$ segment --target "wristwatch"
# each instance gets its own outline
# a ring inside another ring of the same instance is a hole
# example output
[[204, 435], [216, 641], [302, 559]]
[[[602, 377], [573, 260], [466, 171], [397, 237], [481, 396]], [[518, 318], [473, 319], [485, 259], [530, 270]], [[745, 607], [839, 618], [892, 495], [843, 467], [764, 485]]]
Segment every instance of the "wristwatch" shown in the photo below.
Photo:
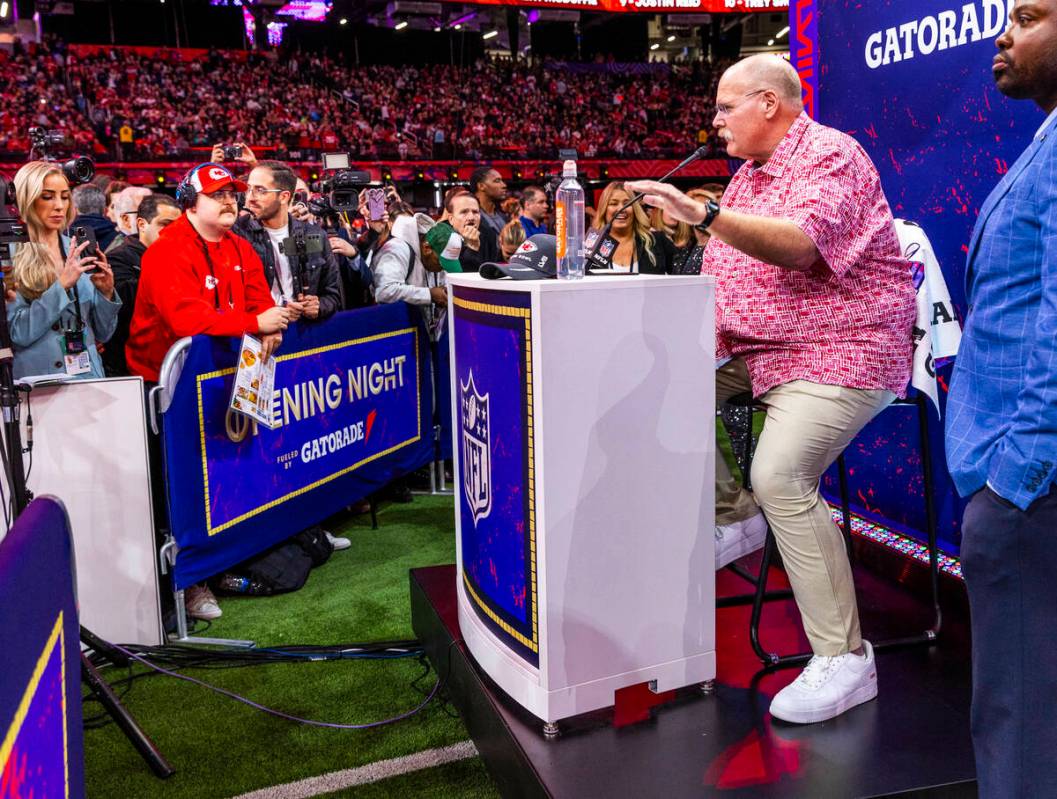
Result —
[[721, 209], [719, 204], [710, 199], [705, 202], [706, 214], [703, 220], [698, 224], [694, 225], [695, 229], [702, 232], [707, 233], [709, 228], [713, 224]]

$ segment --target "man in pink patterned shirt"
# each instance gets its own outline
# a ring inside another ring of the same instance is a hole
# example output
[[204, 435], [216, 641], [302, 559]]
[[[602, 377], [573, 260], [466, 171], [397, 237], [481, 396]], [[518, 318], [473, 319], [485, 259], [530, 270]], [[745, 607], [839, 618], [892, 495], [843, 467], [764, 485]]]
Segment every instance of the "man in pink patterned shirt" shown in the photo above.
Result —
[[746, 159], [725, 192], [722, 205], [696, 202], [669, 185], [648, 181], [628, 183], [629, 190], [646, 193], [645, 201], [710, 233], [701, 271], [717, 279], [717, 357], [731, 359], [716, 371], [717, 403], [749, 390], [766, 405], [767, 419], [756, 449], [751, 473], [752, 495], [737, 484], [722, 458], [717, 458], [717, 566], [721, 566], [763, 545], [768, 524], [775, 535], [814, 655], [802, 674], [772, 700], [771, 715], [789, 722], [808, 723], [829, 719], [877, 695], [873, 649], [861, 637], [851, 569], [841, 535], [819, 490], [819, 479], [865, 424], [905, 390], [911, 373], [911, 327], [916, 313], [910, 268], [901, 255], [891, 213], [871, 160], [851, 137], [813, 122], [803, 112], [800, 83], [795, 69], [780, 57], [763, 55], [747, 58], [725, 72], [718, 86], [715, 124], [730, 156]]

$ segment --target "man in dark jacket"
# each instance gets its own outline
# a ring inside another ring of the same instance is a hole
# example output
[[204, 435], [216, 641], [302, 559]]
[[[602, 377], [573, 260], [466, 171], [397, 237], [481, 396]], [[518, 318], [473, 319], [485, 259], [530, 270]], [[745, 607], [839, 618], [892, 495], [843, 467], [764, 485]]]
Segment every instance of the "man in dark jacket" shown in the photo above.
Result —
[[[343, 306], [338, 266], [327, 237], [322, 228], [317, 225], [297, 220], [288, 212], [296, 187], [296, 174], [285, 164], [278, 161], [262, 161], [249, 173], [246, 206], [251, 215], [243, 215], [235, 225], [234, 232], [248, 240], [262, 261], [265, 277], [276, 303], [291, 309], [295, 318], [317, 321], [328, 318]], [[303, 239], [309, 252], [301, 255], [296, 254], [295, 243]]]
[[71, 225], [71, 229], [78, 226], [89, 227], [94, 231], [99, 247], [105, 251], [118, 235], [118, 230], [112, 221], [105, 216], [106, 197], [103, 191], [96, 185], [90, 183], [74, 187], [72, 197], [77, 215]]
[[478, 272], [482, 263], [500, 261], [500, 253], [497, 233], [487, 224], [482, 224], [482, 216], [480, 206], [475, 196], [463, 192], [450, 197], [446, 208], [453, 228], [463, 238], [463, 247], [458, 258], [463, 272]]
[[162, 230], [179, 217], [181, 212], [175, 200], [167, 195], [154, 193], [142, 199], [137, 210], [136, 225], [138, 236], [126, 236], [120, 245], [109, 254], [108, 260], [114, 273], [115, 289], [122, 301], [117, 327], [102, 353], [102, 360], [108, 377], [129, 375], [125, 354], [125, 348], [139, 284], [141, 259], [147, 248], [156, 241]]

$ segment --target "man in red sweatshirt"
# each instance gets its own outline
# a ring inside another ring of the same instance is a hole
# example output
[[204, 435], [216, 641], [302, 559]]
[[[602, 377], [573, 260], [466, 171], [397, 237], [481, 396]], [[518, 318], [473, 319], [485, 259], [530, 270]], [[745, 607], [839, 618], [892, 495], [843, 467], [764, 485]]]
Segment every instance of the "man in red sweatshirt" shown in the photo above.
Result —
[[246, 240], [230, 232], [237, 218], [237, 192], [246, 190], [246, 186], [221, 165], [210, 163], [195, 168], [181, 181], [177, 197], [185, 214], [169, 225], [143, 255], [138, 295], [126, 347], [128, 369], [150, 383], [158, 382], [161, 364], [170, 347], [181, 337], [197, 335], [240, 336], [247, 332], [261, 337], [266, 357], [277, 349], [290, 319], [290, 310], [275, 305], [265, 280], [261, 261]]
[[[149, 383], [157, 383], [163, 359], [172, 345], [182, 337], [200, 334], [241, 337], [245, 332], [260, 336], [267, 357], [278, 347], [290, 319], [290, 310], [275, 305], [260, 261], [248, 241], [230, 232], [237, 218], [237, 192], [248, 188], [221, 165], [210, 163], [195, 168], [185, 176], [177, 190], [177, 199], [185, 213], [166, 227], [159, 237], [143, 254], [139, 287], [126, 347], [126, 357], [130, 372], [141, 376]], [[185, 603], [189, 616], [208, 620], [220, 617], [223, 611], [205, 583], [186, 588]], [[155, 486], [164, 486], [160, 446], [153, 439], [150, 448], [151, 471]], [[154, 493], [155, 519], [168, 519], [163, 489]]]

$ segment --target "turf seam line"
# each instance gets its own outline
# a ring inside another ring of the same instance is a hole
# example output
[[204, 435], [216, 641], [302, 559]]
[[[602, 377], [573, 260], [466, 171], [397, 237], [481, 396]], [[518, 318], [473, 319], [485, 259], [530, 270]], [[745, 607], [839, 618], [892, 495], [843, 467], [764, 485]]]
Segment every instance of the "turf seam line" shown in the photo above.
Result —
[[447, 747], [432, 749], [397, 758], [379, 761], [355, 768], [331, 772], [297, 781], [273, 786], [242, 794], [233, 799], [307, 799], [347, 788], [368, 784], [417, 771], [475, 757], [479, 754], [472, 741], [464, 741]]

